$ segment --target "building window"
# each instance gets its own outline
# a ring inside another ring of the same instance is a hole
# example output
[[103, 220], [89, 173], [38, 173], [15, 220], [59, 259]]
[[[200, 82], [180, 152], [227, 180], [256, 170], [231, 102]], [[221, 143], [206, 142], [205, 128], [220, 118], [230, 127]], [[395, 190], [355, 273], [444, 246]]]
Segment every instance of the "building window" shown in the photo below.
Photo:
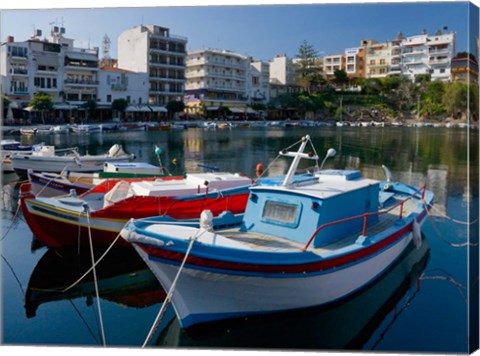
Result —
[[380, 64], [384, 65], [386, 63], [385, 60], [386, 59], [380, 59]]
[[108, 94], [110, 95], [107, 95], [107, 99], [106, 100], [107, 102], [111, 102], [112, 100], [112, 95]]
[[370, 65], [375, 65], [376, 64], [376, 60], [375, 59], [371, 59], [370, 61]]

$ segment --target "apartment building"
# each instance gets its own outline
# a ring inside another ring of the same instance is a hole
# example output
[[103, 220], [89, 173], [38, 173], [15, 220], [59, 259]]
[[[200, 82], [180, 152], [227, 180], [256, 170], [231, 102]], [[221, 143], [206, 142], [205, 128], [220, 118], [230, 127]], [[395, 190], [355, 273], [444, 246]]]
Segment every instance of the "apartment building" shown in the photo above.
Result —
[[186, 53], [187, 38], [182, 36], [172, 35], [168, 28], [152, 25], [141, 25], [123, 32], [118, 39], [118, 67], [131, 71], [147, 73], [149, 82], [149, 91], [148, 104], [164, 106], [170, 101], [177, 100], [182, 100], [185, 94], [185, 85]]
[[98, 79], [99, 83], [98, 88], [98, 105], [104, 107], [109, 107], [114, 100], [119, 99], [125, 99], [133, 106], [143, 107], [148, 103], [149, 87], [148, 74], [141, 72], [133, 72], [111, 66], [104, 66], [99, 69], [98, 74]]
[[443, 33], [439, 31], [434, 35], [428, 37], [428, 62], [429, 72], [433, 80], [437, 79], [445, 81], [451, 80], [451, 62], [455, 55], [455, 33]]
[[451, 69], [452, 81], [455, 81], [467, 83], [478, 83], [479, 69], [477, 61], [470, 57], [466, 56], [462, 56], [460, 57], [456, 57], [452, 59], [451, 64]]
[[232, 112], [237, 113], [244, 112], [248, 102], [250, 73], [250, 58], [246, 56], [228, 50], [218, 49], [203, 49], [189, 52], [186, 61], [186, 95], [197, 99], [197, 106], [202, 106], [209, 111], [214, 111], [221, 107], [228, 107]]
[[443, 33], [439, 30], [435, 35], [429, 36], [425, 33], [418, 35], [405, 38], [401, 43], [402, 49], [401, 53], [402, 57], [401, 66], [402, 64], [402, 74], [413, 80], [418, 74], [430, 74], [433, 81], [437, 79], [445, 81], [451, 80], [451, 60], [454, 56], [455, 52], [455, 33]]
[[288, 58], [284, 53], [280, 55], [276, 55], [269, 63], [270, 67], [270, 83], [291, 86], [295, 86], [296, 82], [295, 65], [292, 60]]
[[36, 92], [42, 91], [51, 95], [54, 101], [62, 101], [63, 79], [63, 58], [62, 47], [58, 44], [34, 38], [23, 42], [15, 42], [13, 37], [9, 37], [6, 43], [2, 44], [1, 49], [1, 57], [0, 74], [4, 77], [3, 84], [3, 92], [10, 99], [23, 104], [28, 103]]
[[275, 98], [283, 94], [290, 93], [299, 92], [300, 88], [297, 83], [296, 66], [293, 60], [289, 59], [285, 54], [279, 54], [281, 55], [276, 55], [273, 59], [269, 61], [270, 70], [270, 74], [269, 83], [270, 84], [269, 93], [271, 99]]
[[364, 47], [356, 47], [354, 48], [349, 48], [345, 50], [345, 70], [349, 78], [365, 78], [366, 66], [365, 61], [366, 63], [366, 52]]
[[270, 99], [269, 83], [270, 79], [270, 65], [268, 62], [258, 61], [251, 61], [250, 66], [251, 79], [249, 89], [249, 104], [263, 104], [265, 105], [269, 103]]
[[97, 100], [98, 81], [97, 77], [98, 69], [98, 48], [88, 49], [74, 47], [74, 40], [64, 37], [65, 29], [60, 27], [54, 26], [51, 31], [51, 37], [47, 39], [41, 39], [42, 32], [38, 30], [35, 36], [26, 41], [20, 42], [15, 42], [13, 37], [9, 36], [7, 42], [2, 44], [0, 53], [1, 61], [1, 74], [4, 78], [3, 91], [7, 97], [19, 104], [28, 104], [36, 92], [42, 91], [47, 93], [51, 96], [54, 103], [61, 103], [67, 101], [72, 104], [82, 103], [89, 100]]
[[327, 79], [332, 79], [336, 70], [345, 70], [345, 54], [332, 54], [324, 57], [323, 70], [325, 75]]

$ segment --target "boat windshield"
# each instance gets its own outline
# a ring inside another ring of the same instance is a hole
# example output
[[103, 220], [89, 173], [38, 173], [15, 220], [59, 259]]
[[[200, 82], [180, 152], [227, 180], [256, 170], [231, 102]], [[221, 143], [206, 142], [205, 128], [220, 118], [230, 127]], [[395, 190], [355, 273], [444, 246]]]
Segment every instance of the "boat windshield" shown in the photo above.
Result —
[[270, 223], [274, 223], [282, 225], [292, 225], [296, 223], [297, 217], [298, 206], [296, 205], [273, 201], [266, 201], [265, 204], [262, 216], [263, 220]]

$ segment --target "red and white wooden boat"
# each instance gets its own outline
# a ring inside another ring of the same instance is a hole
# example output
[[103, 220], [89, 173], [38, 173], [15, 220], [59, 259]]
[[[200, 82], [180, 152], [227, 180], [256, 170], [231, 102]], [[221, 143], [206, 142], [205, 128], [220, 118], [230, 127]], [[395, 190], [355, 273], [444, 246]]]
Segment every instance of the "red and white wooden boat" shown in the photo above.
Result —
[[[20, 188], [20, 204], [26, 220], [35, 237], [48, 247], [87, 245], [91, 235], [94, 247], [109, 246], [117, 238], [120, 231], [129, 220], [159, 215], [164, 216], [165, 220], [180, 219], [198, 219], [203, 210], [208, 209], [216, 216], [227, 210], [234, 214], [243, 214], [247, 203], [251, 179], [238, 173], [213, 172], [188, 174], [184, 177], [165, 177], [154, 179], [141, 179], [129, 181], [117, 181], [107, 180], [80, 196], [73, 195], [56, 197], [35, 197], [30, 183], [23, 183]], [[117, 239], [117, 245], [132, 246], [122, 239]]]

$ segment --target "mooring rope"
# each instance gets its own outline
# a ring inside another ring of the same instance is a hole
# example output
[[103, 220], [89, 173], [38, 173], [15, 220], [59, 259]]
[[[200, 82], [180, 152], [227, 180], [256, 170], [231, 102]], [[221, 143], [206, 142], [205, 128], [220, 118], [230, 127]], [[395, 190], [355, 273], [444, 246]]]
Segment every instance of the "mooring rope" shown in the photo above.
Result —
[[[469, 241], [462, 243], [454, 243], [445, 238], [438, 227], [436, 225], [435, 221], [432, 219], [430, 219], [431, 225], [440, 239], [446, 243], [447, 244], [453, 247], [475, 247], [479, 245], [477, 241], [477, 243], [467, 242]], [[456, 223], [458, 223], [468, 225], [475, 223], [473, 222], [471, 223], [459, 221], [451, 218], [446, 215], [441, 216], [445, 218], [446, 218]], [[426, 208], [428, 216], [431, 217], [430, 211]], [[432, 207], [432, 205], [425, 203], [431, 207]]]
[[176, 285], [178, 279], [183, 269], [187, 259], [191, 251], [192, 247], [194, 243], [206, 230], [197, 230], [202, 232], [198, 235], [196, 234], [190, 238], [190, 242], [185, 254], [184, 258], [174, 279], [167, 294], [160, 310], [146, 338], [142, 346], [143, 349], [151, 339], [153, 335], [157, 329], [164, 315], [173, 295]]
[[6, 237], [15, 224], [16, 222], [17, 217], [20, 210], [20, 202], [17, 206], [16, 212], [12, 218], [12, 222], [7, 230], [0, 240], [1, 241], [3, 241]]
[[[258, 179], [262, 178], [265, 174], [273, 165], [281, 156], [281, 154], [278, 154], [270, 163], [267, 167], [257, 179]], [[298, 144], [302, 142], [302, 139], [296, 142], [284, 149], [281, 150], [287, 150]]]
[[101, 308], [100, 303], [100, 299], [96, 272], [95, 265], [95, 260], [93, 250], [93, 246], [90, 225], [89, 213], [86, 209], [88, 228], [88, 234], [89, 238], [90, 252], [92, 264], [92, 268], [94, 280], [95, 290], [97, 301], [97, 305], [99, 317], [101, 336], [102, 339], [102, 343], [104, 347], [106, 346], [105, 333], [104, 334], [103, 320]]

